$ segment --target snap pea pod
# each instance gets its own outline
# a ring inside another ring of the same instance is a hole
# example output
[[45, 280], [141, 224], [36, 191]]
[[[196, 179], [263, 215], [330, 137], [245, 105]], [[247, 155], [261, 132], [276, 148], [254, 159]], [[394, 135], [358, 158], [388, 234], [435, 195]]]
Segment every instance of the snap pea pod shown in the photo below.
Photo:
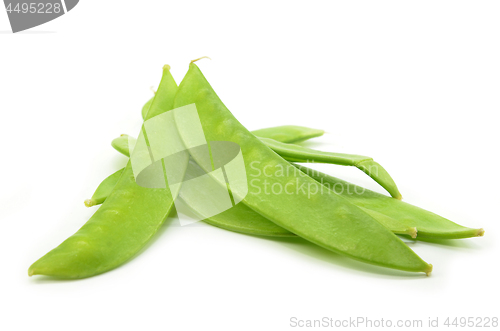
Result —
[[356, 205], [362, 208], [368, 213], [377, 218], [374, 212], [388, 216], [398, 221], [398, 223], [407, 228], [416, 227], [418, 231], [418, 238], [429, 238], [456, 239], [483, 236], [485, 231], [482, 228], [478, 229], [470, 228], [459, 225], [445, 218], [431, 212], [399, 200], [393, 199], [379, 193], [357, 186], [353, 184], [306, 167], [301, 165], [293, 164], [306, 174]]
[[[281, 237], [296, 237], [294, 234], [271, 222], [267, 219], [249, 208], [243, 204], [239, 204], [213, 217], [204, 218], [203, 221], [211, 225], [219, 227], [228, 230], [241, 233], [264, 236]], [[281, 126], [277, 127], [254, 131], [255, 132], [260, 131], [260, 135], [266, 137], [271, 137], [285, 141], [302, 141], [319, 136], [325, 131], [298, 126]], [[130, 157], [129, 142], [135, 139], [127, 135], [122, 135], [112, 141], [112, 146], [118, 151], [126, 156]], [[102, 187], [107, 187], [110, 193], [114, 185], [104, 185], [112, 182], [114, 178], [113, 174], [102, 182], [98, 188], [92, 199], [85, 201], [91, 201], [97, 194], [102, 195]], [[91, 206], [86, 202], [87, 207]], [[186, 202], [186, 207], [190, 207]], [[197, 213], [193, 209], [192, 213]], [[102, 201], [94, 204], [102, 203]], [[117, 174], [121, 171], [120, 169]]]
[[[289, 143], [303, 141], [320, 136], [324, 134], [323, 130], [314, 129], [306, 127], [290, 125], [282, 126], [273, 127], [252, 131], [252, 133], [260, 138], [269, 138], [282, 143]], [[130, 156], [128, 139], [135, 139], [125, 134], [123, 134], [112, 141], [112, 146], [118, 151], [126, 156]], [[142, 113], [143, 113], [143, 118], [147, 112], [144, 111], [150, 103], [151, 100], [144, 105]]]
[[[279, 237], [295, 237], [296, 235], [275, 224], [241, 203], [216, 215], [202, 219], [205, 223], [228, 230], [240, 233], [262, 236]], [[115, 174], [120, 174], [126, 169], [121, 169], [104, 180], [98, 188], [99, 193], [106, 195], [102, 188], [105, 187], [110, 195], [116, 183]], [[100, 200], [96, 200], [92, 199], [86, 200], [85, 204], [88, 207], [100, 204]], [[201, 217], [198, 212], [192, 209], [189, 202], [185, 200], [185, 207], [190, 209], [191, 212]], [[402, 231], [411, 235], [414, 231]], [[103, 185], [105, 183], [110, 184], [114, 181], [114, 185]], [[95, 192], [94, 196], [98, 195]], [[180, 196], [178, 199], [182, 199]]]
[[[458, 239], [483, 236], [485, 230], [464, 227], [438, 215], [405, 202], [393, 199], [386, 196], [366, 189], [306, 167], [295, 165], [311, 177], [326, 186], [328, 190], [333, 191], [329, 194], [338, 194], [357, 206], [396, 234], [409, 236], [415, 239], [435, 238], [444, 239]], [[220, 214], [203, 219], [207, 223], [224, 229], [242, 233], [275, 237], [283, 237], [294, 235], [282, 228], [276, 228], [272, 222], [252, 210], [245, 205], [239, 204]], [[186, 205], [190, 205], [190, 201], [186, 201]]]
[[287, 161], [296, 162], [306, 162], [325, 163], [349, 166], [354, 166], [363, 171], [390, 193], [392, 197], [401, 200], [402, 197], [393, 179], [385, 169], [371, 158], [366, 156], [327, 152], [319, 151], [301, 146], [297, 145], [284, 143], [268, 138], [260, 138], [264, 143]]
[[130, 141], [137, 141], [132, 137], [126, 134], [121, 134], [120, 137], [113, 139], [112, 144], [111, 142], [112, 147], [120, 153], [129, 157], [130, 157], [130, 153], [129, 144]]
[[122, 168], [106, 178], [99, 185], [93, 195], [90, 199], [85, 200], [85, 206], [90, 207], [96, 205], [102, 204], [111, 193], [113, 189], [116, 185], [120, 178], [122, 174], [124, 169]]
[[[385, 169], [379, 164], [369, 157], [357, 155], [326, 152], [319, 151], [296, 145], [285, 143], [269, 138], [259, 137], [260, 140], [286, 160], [292, 162], [310, 162], [325, 163], [349, 166], [354, 166], [361, 170], [367, 174], [390, 193], [393, 198], [401, 199], [401, 195], [394, 181]], [[128, 141], [131, 137], [127, 135], [122, 135], [112, 141], [112, 146], [121, 153], [127, 155], [128, 145]], [[271, 136], [281, 137], [286, 140], [293, 139], [293, 135], [285, 128], [286, 135], [280, 135], [283, 127], [267, 128], [265, 133]]]
[[[204, 217], [191, 208], [191, 212], [196, 214], [207, 223], [227, 230], [254, 235], [278, 237], [284, 237], [295, 236], [294, 234], [276, 225], [261, 215], [255, 212], [243, 204], [239, 204], [219, 214], [208, 217]], [[378, 221], [393, 232], [397, 234], [405, 234], [415, 238], [418, 230], [414, 227], [405, 227], [396, 220], [386, 215], [374, 212], [371, 212], [372, 216]], [[128, 144], [136, 140], [128, 135], [122, 135], [111, 142], [113, 147], [122, 154], [130, 157]], [[192, 205], [194, 205], [194, 201], [188, 201], [184, 201], [188, 208]], [[277, 127], [275, 132], [281, 131], [281, 127]], [[205, 198], [210, 199], [210, 195]], [[197, 166], [192, 165], [193, 169]], [[268, 132], [271, 133], [270, 129]]]
[[313, 129], [305, 127], [292, 125], [286, 125], [282, 126], [261, 129], [252, 131], [253, 135], [263, 138], [268, 138], [285, 143], [295, 143], [304, 141], [313, 138], [321, 136], [324, 134], [324, 130]]
[[[432, 266], [426, 263], [395, 235], [365, 212], [341, 197], [333, 194], [319, 194], [321, 184], [307, 176], [294, 175], [286, 176], [265, 176], [264, 169], [269, 173], [295, 168], [270, 149], [238, 122], [220, 100], [196, 65], [191, 63], [188, 72], [179, 87], [174, 104], [175, 108], [194, 104], [199, 115], [207, 142], [218, 141], [230, 141], [238, 144], [241, 149], [248, 178], [251, 178], [252, 189], [247, 194], [237, 185], [231, 185], [231, 193], [252, 209], [287, 230], [322, 247], [360, 261], [380, 266], [408, 271], [430, 273]], [[182, 121], [174, 114], [179, 133], [186, 146], [194, 146], [191, 123]], [[291, 189], [294, 194], [265, 194], [265, 181], [271, 186]], [[190, 154], [198, 164], [202, 158], [197, 150], [191, 150]], [[219, 177], [213, 177], [222, 185], [226, 185]], [[259, 170], [256, 174], [249, 174], [250, 169]], [[208, 173], [213, 169], [202, 168]], [[258, 160], [258, 164], [251, 163]], [[304, 186], [308, 192], [303, 191]]]
[[[183, 200], [185, 205], [196, 215], [205, 222], [214, 226], [222, 228], [231, 231], [249, 234], [276, 237], [291, 237], [296, 235], [275, 224], [251, 209], [243, 203], [238, 204], [227, 210], [214, 216], [206, 217], [189, 206], [195, 205], [196, 200], [192, 198], [196, 195], [180, 195], [178, 198]], [[372, 217], [396, 234], [404, 234], [416, 238], [417, 232], [416, 228], [406, 228], [401, 224], [390, 217], [383, 214], [371, 210]], [[196, 171], [201, 176], [204, 172], [198, 164], [191, 160], [190, 165], [191, 169], [200, 169]], [[209, 201], [214, 200], [209, 191], [204, 197], [204, 201]]]
[[[462, 226], [431, 212], [401, 201], [393, 199], [381, 194], [303, 166], [294, 164], [298, 168], [334, 192], [340, 195], [365, 211], [382, 224], [396, 234], [407, 235], [417, 239], [426, 238], [457, 239], [481, 236], [485, 233], [483, 229], [475, 229]], [[206, 223], [229, 230], [243, 233], [267, 236], [293, 236], [290, 232], [284, 229], [279, 229], [270, 221], [243, 205], [239, 204], [223, 213], [204, 219]], [[116, 139], [121, 141], [118, 151], [129, 157], [127, 142], [135, 139], [127, 136], [126, 140], [123, 136]]]
[[[73, 235], [33, 264], [28, 271], [28, 275], [46, 275], [61, 278], [67, 278], [71, 279], [88, 277], [102, 273], [117, 267], [136, 255], [155, 234], [162, 224], [172, 209], [174, 192], [170, 192], [167, 184], [167, 189], [155, 189], [143, 188], [136, 184], [130, 161], [129, 162], [111, 194], [85, 225]], [[176, 91], [178, 87], [169, 71], [169, 67], [165, 65], [160, 86], [150, 107], [149, 113], [160, 113], [171, 109]]]

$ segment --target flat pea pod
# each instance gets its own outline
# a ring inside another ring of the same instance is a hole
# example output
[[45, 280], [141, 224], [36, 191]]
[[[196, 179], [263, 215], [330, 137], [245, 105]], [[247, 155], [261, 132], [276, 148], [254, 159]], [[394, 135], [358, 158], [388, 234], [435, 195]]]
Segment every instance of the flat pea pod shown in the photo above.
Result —
[[[205, 218], [196, 211], [191, 209], [191, 212], [198, 215], [206, 223], [231, 231], [254, 235], [278, 237], [286, 237], [295, 236], [294, 234], [276, 225], [261, 215], [255, 212], [243, 204], [238, 204], [219, 214]], [[418, 230], [414, 227], [407, 227], [396, 220], [386, 215], [372, 211], [370, 214], [378, 221], [393, 232], [397, 234], [404, 234], [415, 238]], [[122, 135], [111, 142], [113, 146], [118, 152], [130, 157], [128, 144], [136, 140], [128, 135]], [[188, 208], [196, 203], [188, 200], [184, 202]], [[194, 168], [197, 166], [191, 163], [191, 167]], [[278, 126], [277, 131], [281, 130]]]
[[[294, 234], [271, 222], [267, 219], [249, 208], [243, 204], [239, 204], [213, 217], [204, 218], [203, 221], [211, 225], [235, 232], [261, 236], [284, 237], [296, 237]], [[268, 128], [261, 134], [265, 136], [273, 137], [287, 141], [306, 140], [317, 136], [321, 130], [312, 129], [304, 127], [294, 126], [278, 126], [280, 127]], [[112, 146], [118, 151], [130, 158], [129, 143], [136, 139], [124, 134], [112, 141]], [[112, 182], [114, 176], [110, 175], [98, 188], [98, 191], [104, 183]], [[109, 192], [113, 189], [113, 185], [107, 185]], [[188, 201], [186, 206], [189, 207]], [[196, 214], [195, 210], [191, 211]]]
[[[432, 266], [426, 263], [395, 235], [365, 212], [341, 197], [333, 194], [319, 194], [322, 185], [306, 175], [277, 176], [265, 176], [264, 171], [275, 174], [279, 171], [291, 170], [295, 168], [270, 149], [238, 122], [220, 100], [197, 66], [191, 62], [188, 72], [179, 87], [174, 104], [175, 108], [195, 104], [207, 142], [218, 141], [229, 141], [237, 143], [240, 147], [251, 188], [247, 195], [237, 186], [231, 186], [232, 195], [238, 197], [247, 206], [276, 224], [301, 237], [327, 249], [357, 260], [375, 265], [407, 271], [431, 273]], [[191, 123], [179, 120], [175, 113], [174, 115], [179, 133], [186, 146], [194, 146]], [[292, 190], [293, 194], [265, 194], [265, 183]], [[202, 158], [196, 150], [190, 150], [191, 157], [199, 163]], [[213, 169], [202, 168], [208, 173]], [[221, 179], [213, 177], [222, 185]], [[249, 174], [250, 169], [258, 172]], [[306, 187], [307, 193], [299, 188]]]
[[[252, 133], [260, 138], [268, 138], [279, 142], [286, 143], [305, 141], [315, 137], [318, 137], [325, 133], [323, 130], [314, 129], [306, 127], [290, 125], [281, 126], [273, 127], [252, 131]], [[112, 146], [118, 151], [126, 156], [130, 156], [129, 147], [129, 139], [135, 139], [123, 133], [120, 137], [116, 138], [112, 141]], [[144, 106], [142, 112], [144, 117], [150, 104], [151, 99]]]
[[96, 205], [102, 204], [111, 193], [118, 182], [124, 170], [124, 167], [106, 178], [99, 185], [93, 195], [90, 199], [85, 200], [85, 206], [90, 207]]
[[268, 138], [260, 138], [264, 143], [287, 161], [296, 162], [304, 162], [325, 163], [356, 167], [364, 172], [390, 193], [392, 197], [401, 200], [402, 197], [394, 181], [387, 171], [370, 157], [358, 155], [318, 151], [316, 150], [297, 145], [284, 143]]
[[317, 137], [322, 136], [325, 132], [322, 130], [309, 128], [307, 127], [291, 125], [285, 125], [283, 126], [273, 127], [256, 130], [252, 131], [253, 134], [261, 138], [268, 138], [285, 143], [294, 143], [301, 142]]
[[341, 196], [363, 209], [377, 219], [376, 213], [385, 215], [395, 220], [405, 228], [415, 227], [418, 231], [418, 238], [462, 239], [472, 237], [483, 236], [484, 232], [482, 228], [478, 229], [470, 228], [459, 225], [445, 218], [431, 212], [399, 200], [393, 199], [379, 193], [357, 186], [356, 185], [303, 166], [295, 164], [295, 166], [306, 174]]
[[111, 144], [113, 148], [122, 154], [127, 156], [130, 157], [129, 143], [129, 139], [133, 139], [135, 142], [135, 139], [128, 135], [124, 134], [123, 133], [120, 137], [113, 139], [113, 140]]
[[[28, 275], [45, 275], [60, 278], [72, 279], [90, 277], [110, 270], [122, 264], [137, 254], [156, 233], [172, 209], [173, 203], [173, 196], [169, 189], [152, 189], [140, 187], [135, 181], [130, 160], [111, 194], [85, 225], [65, 241], [35, 262], [28, 270]], [[177, 85], [170, 74], [169, 67], [165, 66], [163, 72], [163, 76], [158, 90], [152, 103], [148, 114], [160, 113], [172, 109], [173, 100], [177, 89]]]
[[[260, 140], [286, 160], [292, 162], [310, 162], [325, 163], [349, 166], [354, 166], [361, 170], [367, 174], [390, 193], [393, 198], [401, 199], [401, 195], [393, 179], [382, 166], [369, 157], [357, 155], [326, 152], [319, 151], [297, 145], [285, 143], [269, 138], [259, 137]], [[118, 151], [123, 154], [128, 155], [128, 139], [132, 138], [127, 135], [122, 135], [112, 141], [112, 146]], [[281, 126], [276, 128], [270, 128], [265, 131], [271, 135], [273, 131], [277, 137], [282, 128]], [[288, 133], [287, 136], [289, 139], [294, 137]]]
[[[356, 185], [303, 166], [294, 164], [299, 169], [322, 184], [336, 194], [340, 195], [362, 209], [394, 233], [419, 239], [424, 238], [458, 239], [481, 236], [485, 233], [483, 229], [475, 229], [462, 226], [431, 212], [404, 202], [396, 200]], [[274, 236], [278, 237], [293, 236], [293, 234], [283, 228], [279, 228], [273, 223], [242, 204], [239, 204], [220, 214], [204, 219], [206, 223], [222, 228], [237, 232], [265, 236]], [[128, 147], [124, 148], [125, 144], [135, 139], [127, 136], [123, 136], [117, 139], [123, 140], [122, 147], [117, 150], [128, 156]]]

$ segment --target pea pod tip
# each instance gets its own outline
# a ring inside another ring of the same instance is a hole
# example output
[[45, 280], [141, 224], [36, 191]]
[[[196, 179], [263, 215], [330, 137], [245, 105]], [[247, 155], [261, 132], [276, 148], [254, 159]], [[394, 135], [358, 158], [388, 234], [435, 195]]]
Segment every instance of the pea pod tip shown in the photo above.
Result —
[[411, 238], [415, 239], [417, 236], [418, 231], [416, 227], [412, 227], [407, 229], [408, 233], [411, 237]]
[[86, 199], [84, 202], [85, 206], [87, 207], [91, 207], [97, 204], [97, 202], [93, 199]]
[[477, 237], [481, 237], [484, 236], [485, 230], [483, 228], [479, 228], [481, 229], [478, 229], [476, 235]]
[[428, 269], [424, 271], [426, 275], [426, 276], [430, 276], [431, 273], [433, 269], [433, 265], [432, 264], [428, 264]]

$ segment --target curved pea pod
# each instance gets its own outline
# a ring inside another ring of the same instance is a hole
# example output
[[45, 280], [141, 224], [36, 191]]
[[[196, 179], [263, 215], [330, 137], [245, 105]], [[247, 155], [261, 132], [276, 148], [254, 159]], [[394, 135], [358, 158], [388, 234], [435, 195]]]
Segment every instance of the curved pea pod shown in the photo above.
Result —
[[[255, 134], [258, 133], [259, 137], [266, 138], [271, 138], [283, 142], [294, 142], [303, 141], [320, 136], [324, 133], [324, 131], [300, 126], [286, 125], [251, 131]], [[89, 207], [103, 203], [105, 200], [106, 196], [110, 194], [119, 177], [117, 173], [123, 170], [122, 168], [118, 172], [107, 177], [98, 187], [92, 198], [86, 200], [85, 205]], [[111, 144], [113, 148], [125, 156], [130, 157], [129, 145], [131, 144], [135, 145], [136, 139], [126, 134], [123, 134], [119, 137], [114, 139]], [[153, 98], [144, 105], [142, 112], [144, 118], [148, 111]]]
[[295, 143], [304, 141], [313, 138], [321, 136], [325, 133], [323, 130], [309, 128], [307, 127], [291, 125], [285, 125], [283, 126], [273, 127], [256, 130], [252, 131], [252, 133], [260, 138], [268, 138], [285, 143]]
[[417, 238], [429, 238], [456, 239], [483, 236], [484, 232], [482, 228], [478, 229], [470, 228], [459, 225], [443, 217], [405, 202], [390, 198], [382, 194], [357, 186], [353, 184], [306, 167], [295, 164], [295, 166], [306, 174], [348, 200], [363, 209], [377, 219], [376, 213], [385, 215], [395, 220], [406, 229], [415, 228], [419, 231]]
[[[191, 62], [189, 70], [179, 87], [174, 104], [174, 108], [195, 105], [203, 128], [206, 141], [210, 144], [214, 141], [229, 141], [240, 145], [243, 161], [252, 190], [245, 192], [242, 182], [231, 186], [231, 195], [240, 199], [247, 206], [276, 224], [301, 237], [327, 249], [360, 261], [385, 267], [414, 272], [430, 273], [432, 266], [426, 263], [395, 235], [365, 212], [341, 197], [331, 194], [320, 194], [321, 185], [310, 177], [297, 174], [293, 171], [293, 166], [271, 150], [239, 123], [222, 103], [196, 65]], [[194, 146], [191, 123], [178, 118], [177, 112], [174, 116], [179, 133], [186, 147]], [[269, 185], [288, 189], [294, 194], [265, 194], [266, 179]], [[204, 155], [195, 149], [190, 151], [192, 158], [207, 172], [212, 171], [202, 162]], [[264, 169], [268, 173], [291, 170], [294, 174], [289, 176], [265, 176]], [[227, 184], [218, 177], [214, 177], [223, 186]]]
[[[483, 233], [483, 229], [473, 229], [461, 226], [433, 213], [405, 203], [399, 203], [383, 195], [353, 184], [300, 165], [294, 165], [316, 180], [362, 209], [394, 233], [402, 235], [407, 235], [413, 238], [436, 238], [457, 239], [479, 236]], [[280, 237], [292, 235], [288, 230], [277, 228], [273, 223], [261, 215], [254, 212], [244, 205], [239, 204], [224, 213], [206, 218], [204, 222], [229, 230], [249, 234]], [[128, 147], [123, 147], [129, 141], [134, 142], [133, 138], [123, 135], [117, 139], [123, 140], [122, 149], [117, 149], [129, 157]], [[428, 227], [430, 222], [434, 223], [432, 227]], [[422, 231], [417, 237], [418, 229]]]
[[[267, 138], [275, 140], [279, 142], [287, 143], [300, 142], [308, 140], [315, 137], [318, 137], [324, 134], [323, 130], [314, 129], [306, 127], [291, 125], [281, 126], [273, 127], [252, 131], [252, 133], [260, 138]], [[130, 141], [134, 141], [135, 139], [123, 133], [120, 137], [116, 138], [112, 141], [112, 146], [119, 152], [129, 157], [130, 157], [129, 145]], [[142, 110], [143, 118], [145, 117], [149, 109], [152, 98], [144, 106]]]
[[122, 175], [124, 168], [122, 168], [106, 178], [107, 179], [103, 180], [94, 193], [91, 199], [84, 200], [85, 206], [90, 207], [96, 205], [102, 204], [111, 193], [113, 189], [116, 185]]
[[114, 139], [111, 144], [113, 148], [119, 152], [120, 153], [128, 157], [130, 157], [130, 153], [129, 146], [132, 141], [135, 144], [136, 139], [128, 135], [124, 134], [123, 134], [119, 137]]
[[[254, 211], [243, 204], [238, 204], [227, 210], [219, 214], [206, 217], [189, 207], [195, 203], [185, 198], [185, 207], [190, 209], [191, 213], [193, 213], [208, 224], [232, 231], [242, 233], [254, 235], [277, 237], [286, 237], [295, 236], [294, 234], [278, 226]], [[416, 228], [412, 227], [406, 227], [387, 215], [382, 214], [375, 211], [365, 210], [369, 214], [378, 221], [393, 232], [397, 234], [405, 234], [415, 238], [417, 233]], [[135, 139], [126, 135], [122, 135], [113, 141], [113, 146], [124, 155], [129, 156], [129, 150], [128, 143], [135, 144]], [[191, 167], [200, 167], [197, 165], [192, 165], [194, 161], [190, 160]], [[210, 200], [212, 197], [208, 194], [205, 199]], [[276, 127], [278, 132], [280, 127]], [[201, 169], [199, 173], [204, 172]]]
[[393, 179], [384, 168], [370, 157], [358, 155], [318, 151], [316, 150], [297, 145], [284, 143], [268, 138], [261, 138], [262, 141], [287, 161], [296, 162], [306, 162], [325, 163], [349, 166], [354, 166], [363, 171], [390, 193], [392, 197], [400, 200], [402, 197]]
[[[357, 155], [336, 153], [319, 151], [301, 146], [285, 143], [273, 139], [267, 138], [259, 137], [260, 140], [286, 160], [292, 162], [310, 162], [325, 163], [349, 166], [354, 166], [361, 170], [367, 174], [389, 192], [394, 198], [401, 199], [401, 195], [394, 181], [385, 169], [379, 164], [369, 157]], [[121, 135], [120, 137], [113, 140], [112, 145], [116, 150], [125, 155], [129, 155], [128, 148], [129, 139], [134, 139], [127, 135]], [[278, 137], [282, 129], [284, 134], [282, 137], [287, 137], [292, 140], [294, 136], [286, 129], [284, 131], [282, 127], [264, 129], [271, 135], [274, 133]], [[314, 129], [302, 128], [305, 129], [312, 130]]]
[[[84, 278], [102, 273], [117, 267], [136, 255], [155, 234], [163, 223], [173, 207], [173, 199], [177, 193], [167, 189], [152, 189], [142, 187], [136, 184], [130, 160], [116, 185], [104, 203], [94, 214], [87, 223], [73, 235], [34, 263], [28, 270], [28, 275], [46, 275], [61, 278]], [[150, 108], [157, 113], [171, 109], [177, 87], [169, 71], [169, 67], [165, 67], [161, 83]]]
[[[184, 200], [185, 206], [201, 219], [208, 224], [228, 230], [241, 233], [263, 236], [282, 237], [294, 237], [294, 234], [275, 224], [246, 206], [240, 203], [221, 213], [210, 217], [205, 217], [197, 211], [189, 207], [195, 203], [189, 200], [189, 196], [185, 197], [180, 196], [178, 199]], [[112, 144], [115, 149], [126, 156], [130, 157], [129, 147], [129, 143], [134, 143], [135, 139], [127, 135], [122, 135], [115, 139]], [[189, 161], [192, 168], [199, 168], [199, 166], [192, 160]], [[114, 176], [110, 175], [103, 183], [107, 181], [112, 182]], [[112, 189], [112, 185], [106, 185], [110, 193]], [[206, 200], [211, 199], [211, 195], [206, 195]], [[204, 173], [201, 168], [198, 172]], [[101, 189], [101, 193], [104, 195], [106, 194]], [[101, 183], [98, 190], [103, 184]]]

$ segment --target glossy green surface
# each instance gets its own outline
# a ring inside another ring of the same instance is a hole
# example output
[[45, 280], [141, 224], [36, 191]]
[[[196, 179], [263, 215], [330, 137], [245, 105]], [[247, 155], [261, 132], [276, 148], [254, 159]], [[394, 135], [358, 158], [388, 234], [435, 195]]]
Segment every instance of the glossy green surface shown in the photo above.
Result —
[[[296, 235], [278, 226], [264, 217], [243, 204], [238, 204], [233, 207], [219, 214], [203, 219], [204, 222], [224, 229], [236, 232], [254, 235], [277, 237], [292, 237]], [[397, 234], [406, 234], [415, 238], [417, 230], [413, 227], [406, 227], [390, 217], [373, 211], [370, 214], [378, 221], [393, 232]], [[128, 135], [122, 135], [113, 141], [113, 145], [118, 152], [130, 157], [128, 143], [136, 140]], [[266, 132], [271, 135], [278, 136], [283, 127], [267, 128]], [[194, 205], [189, 201], [185, 201], [187, 206]], [[293, 139], [293, 136], [288, 132], [287, 138]], [[112, 186], [109, 186], [109, 191], [112, 191]], [[197, 212], [193, 210], [191, 211], [196, 214]]]
[[[320, 246], [360, 261], [385, 267], [408, 271], [429, 273], [433, 267], [426, 263], [395, 235], [365, 212], [338, 195], [319, 193], [322, 185], [309, 177], [296, 174], [293, 166], [271, 150], [239, 123], [222, 103], [196, 65], [192, 63], [188, 72], [179, 87], [174, 104], [174, 108], [192, 104], [196, 105], [207, 141], [232, 141], [239, 145], [243, 154], [246, 169], [251, 188], [243, 200], [244, 204], [278, 225]], [[176, 121], [179, 132], [186, 145], [192, 145], [190, 142], [192, 129], [189, 123]], [[294, 194], [265, 194], [265, 181], [274, 186], [291, 189]], [[285, 176], [266, 176], [265, 170], [269, 173], [291, 170], [294, 174]], [[198, 163], [200, 157], [195, 150], [190, 154]], [[232, 187], [232, 194], [241, 197], [245, 195]], [[304, 186], [308, 192], [301, 190]], [[208, 172], [212, 169], [203, 169]]]
[[91, 199], [84, 200], [85, 206], [90, 207], [96, 205], [102, 204], [111, 193], [118, 182], [125, 168], [123, 168], [104, 179], [94, 193]]
[[[73, 235], [33, 264], [28, 271], [29, 275], [46, 275], [61, 278], [85, 278], [108, 271], [122, 264], [137, 254], [158, 230], [172, 209], [173, 203], [172, 195], [168, 189], [151, 189], [138, 186], [135, 181], [130, 161], [111, 194], [85, 225]], [[157, 114], [172, 109], [173, 100], [177, 87], [167, 67], [166, 67], [157, 93], [148, 113]]]
[[[296, 237], [294, 234], [275, 224], [241, 203], [217, 215], [203, 219], [203, 221], [217, 227], [236, 232], [254, 235], [278, 237]], [[318, 130], [295, 126], [278, 126], [280, 127], [267, 128], [262, 135], [275, 137], [279, 139], [284, 139], [288, 141], [306, 140], [318, 136]], [[129, 157], [130, 155], [129, 146], [129, 142], [136, 140], [128, 135], [122, 135], [112, 141], [112, 146], [119, 152]], [[108, 186], [109, 192], [111, 192], [113, 185]], [[295, 128], [290, 131], [290, 127]], [[189, 202], [186, 202], [189, 207]], [[109, 177], [105, 180], [108, 181]]]
[[[304, 141], [320, 136], [324, 133], [324, 131], [300, 126], [287, 125], [285, 126], [281, 126], [273, 127], [252, 131], [252, 133], [260, 138], [268, 138], [279, 142], [286, 143]], [[112, 141], [112, 146], [120, 153], [130, 157], [129, 145], [129, 141], [135, 141], [135, 138], [123, 133], [120, 137], [116, 138]], [[148, 113], [144, 111], [150, 104], [150, 100], [143, 106], [143, 117]]]
[[128, 135], [124, 134], [123, 134], [119, 137], [114, 139], [111, 144], [113, 148], [122, 154], [127, 156], [130, 157], [129, 142], [130, 141], [136, 141], [136, 139]]
[[418, 232], [417, 238], [431, 238], [456, 239], [480, 236], [484, 235], [484, 230], [465, 227], [457, 224], [445, 218], [423, 209], [399, 200], [393, 199], [382, 194], [357, 186], [353, 184], [306, 167], [299, 165], [294, 165], [299, 169], [338, 194], [365, 210], [374, 217], [376, 213], [385, 215], [395, 220], [405, 228], [410, 228], [415, 227]]
[[[404, 202], [396, 200], [356, 185], [322, 173], [304, 166], [294, 165], [307, 173], [313, 178], [362, 209], [386, 227], [396, 234], [407, 235], [417, 239], [430, 238], [457, 239], [481, 236], [485, 231], [461, 226], [447, 219], [428, 211]], [[282, 237], [295, 235], [277, 226], [266, 218], [255, 212], [243, 204], [239, 204], [220, 214], [204, 219], [205, 222], [218, 227], [237, 232], [256, 235]], [[128, 156], [128, 147], [123, 147], [130, 141], [135, 139], [128, 136], [122, 135], [119, 139], [124, 140], [119, 151]], [[275, 130], [279, 132], [282, 128], [276, 126]]]
[[366, 156], [327, 152], [319, 151], [301, 146], [297, 145], [284, 143], [268, 138], [260, 138], [264, 143], [282, 157], [288, 161], [306, 163], [325, 163], [349, 166], [354, 166], [363, 171], [390, 193], [393, 198], [401, 199], [401, 195], [394, 181], [385, 169], [371, 158]]
[[252, 131], [253, 134], [259, 137], [273, 139], [285, 143], [292, 143], [301, 142], [313, 138], [321, 136], [325, 133], [323, 130], [314, 129], [300, 126], [290, 125], [281, 126], [261, 129]]

